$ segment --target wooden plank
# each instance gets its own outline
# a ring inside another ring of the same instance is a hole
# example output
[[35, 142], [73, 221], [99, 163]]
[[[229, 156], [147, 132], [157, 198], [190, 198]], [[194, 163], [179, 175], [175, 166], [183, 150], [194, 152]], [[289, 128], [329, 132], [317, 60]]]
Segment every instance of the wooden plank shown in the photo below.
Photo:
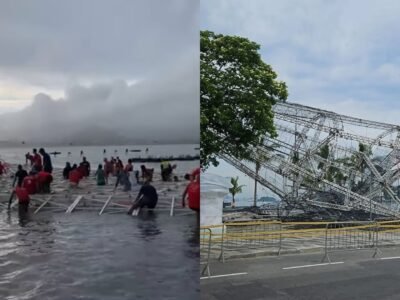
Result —
[[175, 197], [176, 196], [173, 196], [171, 201], [170, 216], [172, 217], [174, 214]]
[[[10, 208], [11, 208], [15, 207], [18, 203], [19, 202], [18, 197], [15, 197], [15, 201], [11, 203]], [[12, 198], [9, 199], [12, 201]]]
[[71, 213], [78, 204], [79, 202], [83, 197], [82, 195], [79, 195], [75, 200], [68, 208], [66, 211], [66, 213]]
[[16, 195], [15, 191], [12, 191], [9, 198], [8, 204], [8, 208], [11, 208], [12, 200], [15, 195]]
[[121, 204], [113, 202], [111, 204], [115, 206], [123, 208], [127, 208], [131, 207], [131, 205], [123, 204]]
[[138, 215], [140, 211], [140, 207], [136, 208], [138, 209], [133, 210], [132, 215], [133, 216], [138, 216]]
[[110, 195], [105, 203], [102, 208], [100, 212], [99, 211], [99, 215], [101, 215], [110, 202], [112, 198], [112, 195]]
[[41, 204], [34, 212], [34, 214], [38, 213], [40, 209], [46, 205], [53, 197], [54, 196], [51, 196]]

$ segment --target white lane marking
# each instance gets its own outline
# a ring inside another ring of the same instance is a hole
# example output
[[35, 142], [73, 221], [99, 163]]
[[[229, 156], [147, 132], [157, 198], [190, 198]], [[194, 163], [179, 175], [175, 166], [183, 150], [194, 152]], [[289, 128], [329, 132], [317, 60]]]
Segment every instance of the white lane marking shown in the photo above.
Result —
[[342, 264], [345, 262], [333, 262], [331, 263], [326, 263], [314, 264], [298, 266], [289, 267], [281, 268], [284, 270], [295, 269], [300, 268], [304, 268], [320, 266], [333, 265], [338, 264]]
[[199, 279], [207, 279], [218, 278], [222, 277], [235, 276], [242, 275], [246, 275], [249, 273], [234, 273], [230, 274], [216, 275], [212, 276], [202, 277]]
[[387, 257], [379, 258], [382, 260], [399, 259], [400, 259], [399, 255], [398, 257]]

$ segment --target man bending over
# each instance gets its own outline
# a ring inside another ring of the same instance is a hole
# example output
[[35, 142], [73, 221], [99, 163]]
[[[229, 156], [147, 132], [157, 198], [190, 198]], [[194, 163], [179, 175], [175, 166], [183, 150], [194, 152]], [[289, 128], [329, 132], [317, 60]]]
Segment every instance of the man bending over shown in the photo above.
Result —
[[152, 209], [155, 208], [158, 200], [158, 197], [156, 189], [151, 185], [149, 180], [150, 179], [146, 178], [144, 183], [139, 192], [138, 196], [137, 196], [135, 201], [131, 207], [128, 212], [128, 214], [132, 214], [132, 212], [136, 209], [140, 207], [140, 208], [147, 207]]

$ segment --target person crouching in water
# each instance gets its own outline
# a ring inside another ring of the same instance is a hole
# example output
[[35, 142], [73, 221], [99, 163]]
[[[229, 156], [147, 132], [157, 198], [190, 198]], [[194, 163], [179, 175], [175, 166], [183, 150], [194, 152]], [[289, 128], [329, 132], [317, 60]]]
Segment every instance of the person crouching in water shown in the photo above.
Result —
[[132, 214], [133, 211], [138, 208], [149, 207], [147, 208], [153, 209], [156, 207], [158, 200], [158, 195], [156, 190], [150, 183], [149, 178], [145, 178], [144, 184], [143, 185], [139, 191], [139, 193], [135, 201], [129, 210], [127, 214]]
[[99, 163], [98, 168], [95, 174], [96, 180], [98, 186], [104, 186], [106, 183], [106, 173], [103, 169], [103, 167], [101, 163], [100, 165]]

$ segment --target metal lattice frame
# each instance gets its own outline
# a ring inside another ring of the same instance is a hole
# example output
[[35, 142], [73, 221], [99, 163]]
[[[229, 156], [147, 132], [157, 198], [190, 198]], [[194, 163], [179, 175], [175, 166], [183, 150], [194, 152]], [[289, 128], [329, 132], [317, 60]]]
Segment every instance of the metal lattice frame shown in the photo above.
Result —
[[[298, 104], [285, 102], [274, 105], [275, 125], [278, 132], [278, 138], [265, 137], [263, 145], [253, 149], [253, 159], [265, 172], [279, 178], [279, 182], [273, 182], [265, 176], [261, 176], [262, 172], [254, 172], [254, 163], [241, 161], [223, 154], [222, 158], [269, 189], [287, 203], [299, 207], [315, 206], [346, 211], [353, 210], [361, 210], [387, 216], [400, 217], [400, 200], [397, 194], [399, 188], [400, 172], [397, 168], [400, 156], [400, 126], [392, 124], [361, 119]], [[363, 144], [366, 150], [362, 152], [358, 149], [359, 143]], [[321, 149], [328, 149], [327, 157], [323, 157]], [[320, 195], [328, 195], [335, 196], [328, 200]], [[272, 145], [279, 148], [271, 151]], [[288, 182], [292, 188], [287, 190]]]

